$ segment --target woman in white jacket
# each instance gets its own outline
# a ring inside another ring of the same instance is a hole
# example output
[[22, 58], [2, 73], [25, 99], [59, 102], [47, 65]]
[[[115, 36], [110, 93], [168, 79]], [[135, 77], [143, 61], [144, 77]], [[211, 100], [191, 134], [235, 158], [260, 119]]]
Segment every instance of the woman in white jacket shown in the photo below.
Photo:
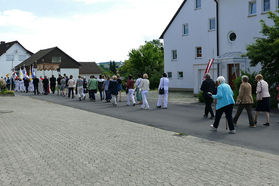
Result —
[[160, 80], [160, 83], [158, 89], [160, 92], [160, 89], [163, 89], [163, 92], [161, 93], [159, 92], [159, 95], [157, 104], [157, 108], [161, 108], [162, 102], [162, 96], [164, 96], [164, 104], [163, 109], [167, 109], [168, 99], [168, 90], [169, 78], [168, 80], [167, 75], [166, 73], [163, 73], [162, 77], [163, 76]]
[[149, 105], [147, 101], [147, 96], [150, 89], [149, 88], [149, 84], [150, 84], [148, 79], [148, 75], [146, 73], [145, 75], [144, 73], [143, 78], [140, 83], [139, 87], [142, 93], [143, 104], [142, 104], [141, 108], [144, 109], [149, 109]]

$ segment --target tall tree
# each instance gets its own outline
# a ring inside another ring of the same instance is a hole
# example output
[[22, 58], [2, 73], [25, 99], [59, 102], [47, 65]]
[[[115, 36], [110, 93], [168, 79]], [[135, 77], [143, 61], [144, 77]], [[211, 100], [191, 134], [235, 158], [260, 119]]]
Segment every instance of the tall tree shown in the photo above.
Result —
[[255, 44], [248, 45], [247, 50], [247, 55], [250, 60], [251, 66], [256, 66], [257, 64], [261, 64], [262, 68], [261, 72], [265, 80], [269, 83], [271, 95], [273, 106], [276, 102], [276, 86], [279, 82], [279, 18], [278, 13], [268, 12], [268, 18], [273, 22], [269, 26], [265, 21], [261, 20], [262, 29], [261, 32], [264, 37], [260, 38], [256, 38]]
[[120, 69], [120, 71], [121, 75], [126, 77], [130, 74], [134, 76], [135, 78], [140, 72], [140, 74], [147, 73], [149, 77], [150, 82], [150, 86], [152, 89], [157, 87], [161, 76], [164, 71], [164, 53], [163, 44], [158, 40], [155, 40], [151, 41], [145, 42], [145, 44], [141, 46], [137, 49], [132, 49], [129, 53], [129, 58]]

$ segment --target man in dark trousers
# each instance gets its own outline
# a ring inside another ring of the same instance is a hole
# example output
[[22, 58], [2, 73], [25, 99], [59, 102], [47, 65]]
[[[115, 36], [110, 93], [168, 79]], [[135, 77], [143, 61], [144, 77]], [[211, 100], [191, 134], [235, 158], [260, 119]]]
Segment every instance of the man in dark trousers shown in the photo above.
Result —
[[48, 93], [49, 81], [46, 75], [43, 80], [43, 84], [44, 92], [45, 95], [48, 95], [49, 91]]
[[60, 95], [61, 85], [61, 83], [62, 77], [60, 73], [59, 76], [57, 79], [57, 87], [58, 87], [57, 91], [57, 95]]
[[55, 93], [56, 81], [56, 79], [53, 74], [52, 77], [50, 79], [50, 88], [53, 94]]
[[34, 95], [39, 95], [38, 87], [39, 81], [39, 79], [35, 76], [34, 80], [33, 78], [34, 91]]
[[24, 80], [24, 85], [26, 89], [26, 93], [28, 93], [29, 83], [30, 80], [26, 77]]
[[[205, 76], [205, 80], [204, 80], [200, 89], [203, 91], [203, 95], [205, 102], [205, 109], [204, 118], [207, 118], [208, 116], [209, 111], [211, 115], [210, 119], [214, 119], [214, 114], [212, 108], [212, 106], [213, 100], [211, 96], [212, 94], [216, 94], [216, 87], [215, 82], [211, 79], [211, 75], [208, 73], [206, 73]], [[207, 94], [210, 93], [211, 93], [211, 95]]]

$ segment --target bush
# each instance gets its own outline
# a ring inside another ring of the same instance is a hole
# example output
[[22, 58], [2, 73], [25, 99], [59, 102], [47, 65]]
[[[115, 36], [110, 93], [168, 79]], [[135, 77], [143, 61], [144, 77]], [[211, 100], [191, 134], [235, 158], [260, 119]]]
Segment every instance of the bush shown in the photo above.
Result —
[[12, 96], [16, 95], [14, 93], [14, 91], [11, 91], [6, 89], [2, 89], [2, 92], [1, 90], [0, 95], [5, 95], [6, 96], [7, 95]]
[[198, 94], [198, 98], [199, 102], [204, 103], [205, 102], [203, 94], [203, 91], [200, 91]]

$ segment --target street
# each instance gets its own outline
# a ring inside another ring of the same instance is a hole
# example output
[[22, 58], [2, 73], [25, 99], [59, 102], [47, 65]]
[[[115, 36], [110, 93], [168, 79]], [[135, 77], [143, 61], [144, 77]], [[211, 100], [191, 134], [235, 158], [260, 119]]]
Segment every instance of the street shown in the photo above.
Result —
[[136, 107], [129, 106], [131, 107], [126, 106], [126, 97], [122, 97], [122, 102], [119, 102], [117, 108], [112, 107], [111, 103], [100, 102], [98, 94], [96, 102], [91, 102], [87, 99], [81, 102], [76, 99], [70, 99], [50, 94], [47, 96], [34, 96], [31, 94], [27, 94], [34, 98], [39, 99], [92, 112], [138, 123], [166, 130], [198, 137], [224, 143], [234, 145], [240, 146], [276, 154], [279, 154], [279, 147], [278, 143], [279, 139], [279, 124], [276, 122], [279, 121], [279, 115], [277, 114], [271, 113], [271, 127], [266, 127], [262, 125], [265, 121], [265, 116], [262, 112], [259, 117], [257, 128], [248, 128], [248, 119], [245, 109], [238, 120], [237, 135], [228, 135], [225, 129], [225, 116], [221, 121], [217, 132], [209, 131], [209, 125], [213, 123], [213, 120], [205, 119], [203, 118], [204, 106], [203, 104], [193, 103], [182, 103], [182, 104], [170, 102], [167, 110], [157, 109], [156, 106], [156, 96], [153, 95], [149, 101], [151, 108], [150, 110], [142, 110], [138, 104]]

